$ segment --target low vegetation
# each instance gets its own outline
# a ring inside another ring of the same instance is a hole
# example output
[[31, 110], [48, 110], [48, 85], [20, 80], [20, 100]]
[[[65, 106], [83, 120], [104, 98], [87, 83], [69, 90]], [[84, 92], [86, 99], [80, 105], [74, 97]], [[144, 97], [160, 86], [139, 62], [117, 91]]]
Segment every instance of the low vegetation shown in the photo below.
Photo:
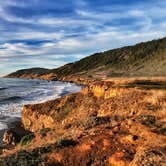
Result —
[[47, 152], [48, 154], [51, 150], [51, 146], [47, 146], [49, 147], [41, 147], [34, 150], [28, 152], [24, 150], [19, 151], [17, 154], [14, 154], [9, 157], [5, 158], [4, 160], [0, 160], [0, 165], [3, 166], [37, 166], [46, 160], [47, 156]]
[[25, 146], [29, 144], [35, 137], [35, 135], [34, 134], [30, 134], [25, 136], [21, 139], [20, 144], [20, 146]]

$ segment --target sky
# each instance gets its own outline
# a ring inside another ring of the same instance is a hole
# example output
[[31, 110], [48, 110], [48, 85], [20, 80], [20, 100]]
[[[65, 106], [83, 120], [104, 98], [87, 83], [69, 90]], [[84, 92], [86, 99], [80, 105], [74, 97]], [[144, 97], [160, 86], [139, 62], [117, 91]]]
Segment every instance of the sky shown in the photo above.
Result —
[[69, 62], [76, 61], [91, 54], [98, 52], [128, 45], [132, 45], [139, 42], [165, 37], [166, 35], [166, 0], [0, 0], [0, 76], [4, 75], [19, 69], [35, 67], [56, 68]]

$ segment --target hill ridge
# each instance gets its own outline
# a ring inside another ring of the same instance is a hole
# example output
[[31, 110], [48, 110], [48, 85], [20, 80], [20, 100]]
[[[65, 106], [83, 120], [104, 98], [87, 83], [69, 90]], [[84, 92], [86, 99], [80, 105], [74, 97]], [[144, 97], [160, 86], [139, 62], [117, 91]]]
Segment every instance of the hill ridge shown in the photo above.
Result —
[[60, 78], [72, 75], [99, 78], [102, 76], [107, 77], [132, 76], [166, 76], [166, 37], [160, 39], [151, 41], [138, 43], [133, 46], [127, 46], [106, 51], [98, 53], [93, 54], [73, 63], [69, 63], [65, 65], [55, 69], [42, 71], [41, 72], [37, 72], [36, 68], [21, 70], [15, 72], [8, 75], [7, 77], [25, 77], [25, 72], [27, 78], [28, 75], [36, 72], [37, 76], [35, 77], [44, 77], [44, 75], [51, 75], [50, 79], [54, 77]]

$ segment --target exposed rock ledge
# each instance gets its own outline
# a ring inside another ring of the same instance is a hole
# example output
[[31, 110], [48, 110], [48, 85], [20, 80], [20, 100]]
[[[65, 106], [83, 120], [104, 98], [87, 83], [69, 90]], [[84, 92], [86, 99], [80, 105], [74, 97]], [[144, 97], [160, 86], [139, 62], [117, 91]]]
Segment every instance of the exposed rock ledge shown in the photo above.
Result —
[[[92, 84], [88, 85], [90, 86], [83, 87], [80, 93], [68, 95], [63, 98], [61, 98], [43, 103], [39, 104], [29, 105], [25, 105], [22, 112], [22, 121], [23, 123], [25, 128], [33, 132], [37, 131], [44, 128], [53, 128], [57, 125], [58, 121], [55, 117], [55, 112], [58, 114], [60, 111], [64, 111], [63, 108], [65, 109], [66, 105], [70, 104], [70, 98], [72, 98], [76, 100], [78, 98], [82, 100], [85, 96], [89, 96], [91, 94], [99, 100], [105, 100], [110, 98], [123, 96], [123, 95], [132, 92], [130, 91], [132, 90], [123, 88], [115, 87], [112, 86], [112, 83], [96, 83]], [[63, 121], [59, 122], [61, 123], [62, 122], [63, 124]]]

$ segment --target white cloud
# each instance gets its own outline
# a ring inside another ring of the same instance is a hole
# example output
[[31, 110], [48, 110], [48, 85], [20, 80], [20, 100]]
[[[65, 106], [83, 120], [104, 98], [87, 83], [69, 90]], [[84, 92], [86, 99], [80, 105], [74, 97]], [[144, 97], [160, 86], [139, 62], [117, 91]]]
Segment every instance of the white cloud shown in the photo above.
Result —
[[140, 10], [133, 10], [118, 12], [95, 12], [83, 10], [76, 10], [76, 13], [79, 15], [83, 17], [95, 19], [106, 20], [108, 20], [112, 21], [110, 20], [120, 19], [127, 18], [136, 17], [140, 17], [144, 16], [144, 12]]
[[[60, 18], [58, 17], [49, 15], [35, 16], [31, 18], [25, 18], [13, 15], [6, 10], [6, 6], [18, 6], [23, 7], [27, 6], [27, 2], [18, 4], [15, 0], [2, 1], [0, 8], [0, 18], [10, 23], [10, 25], [22, 23], [21, 24], [17, 29], [6, 31], [7, 28], [4, 24], [0, 25], [1, 36], [0, 41], [0, 69], [18, 65], [20, 68], [23, 61], [18, 61], [21, 59], [26, 58], [25, 64], [34, 67], [40, 65], [53, 67], [61, 65], [65, 63], [64, 59], [68, 57], [72, 57], [73, 61], [81, 58], [91, 53], [102, 51], [109, 49], [123, 46], [162, 37], [166, 35], [165, 27], [166, 29], [166, 4], [162, 2], [160, 5], [131, 6], [125, 8], [122, 6], [116, 6], [108, 7], [105, 12], [97, 10], [91, 9], [84, 0], [80, 0], [76, 1], [75, 15]], [[34, 45], [29, 45], [23, 40], [34, 41], [32, 40], [43, 41], [49, 41], [42, 44]], [[16, 40], [21, 42], [10, 43], [10, 40]], [[24, 22], [27, 25], [22, 25]]]
[[63, 31], [55, 32], [44, 32], [35, 30], [27, 29], [25, 28], [24, 30], [17, 32], [8, 32], [2, 35], [0, 40], [5, 41], [6, 39], [11, 40], [58, 40], [64, 37]]

